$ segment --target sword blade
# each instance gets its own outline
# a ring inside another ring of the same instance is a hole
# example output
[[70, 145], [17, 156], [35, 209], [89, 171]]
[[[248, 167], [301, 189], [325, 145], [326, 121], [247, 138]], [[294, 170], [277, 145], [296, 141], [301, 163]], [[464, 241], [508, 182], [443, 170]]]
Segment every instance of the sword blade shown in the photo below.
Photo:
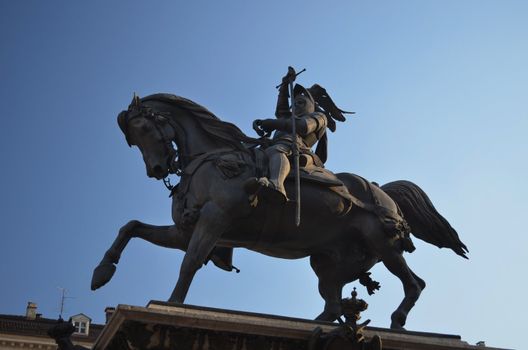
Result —
[[[299, 159], [299, 151], [297, 143], [296, 124], [296, 119], [294, 99], [293, 92], [293, 81], [290, 81], [289, 84], [290, 95], [292, 110], [292, 135], [293, 143], [292, 141], [293, 164], [293, 168], [295, 179], [295, 201], [296, 205], [295, 216], [295, 223], [298, 228], [300, 225], [301, 204], [300, 189], [300, 182]], [[302, 71], [298, 73], [299, 75]]]

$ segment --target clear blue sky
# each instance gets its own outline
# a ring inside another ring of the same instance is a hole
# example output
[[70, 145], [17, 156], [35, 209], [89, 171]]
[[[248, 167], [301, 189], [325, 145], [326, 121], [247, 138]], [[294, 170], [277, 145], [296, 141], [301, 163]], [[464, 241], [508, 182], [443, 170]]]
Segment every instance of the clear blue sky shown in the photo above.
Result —
[[[418, 250], [407, 257], [410, 266], [429, 283], [408, 319], [407, 329], [460, 335], [472, 344], [481, 339], [494, 346], [521, 348], [528, 320], [526, 266], [527, 157], [528, 3], [524, 1], [277, 1], [259, 2], [237, 1], [89, 1], [4, 1], [0, 2], [1, 195], [0, 313], [23, 314], [27, 300], [35, 301], [46, 317], [58, 316], [59, 286], [67, 288], [73, 299], [67, 299], [66, 316], [82, 312], [102, 323], [104, 306], [122, 304], [144, 305], [151, 299], [166, 300], [174, 286], [183, 254], [132, 240], [111, 283], [95, 293], [89, 290], [91, 273], [121, 226], [132, 218], [155, 224], [170, 224], [170, 202], [163, 184], [147, 178], [138, 149], [129, 149], [116, 124], [116, 114], [127, 106], [134, 91], [142, 96], [165, 91], [190, 98], [251, 134], [251, 120], [273, 115], [276, 93], [274, 88], [289, 65], [308, 70], [299, 78], [306, 86], [316, 82], [325, 86], [341, 107], [358, 112], [329, 136], [329, 169], [357, 173], [380, 183], [404, 178], [421, 185], [470, 249], [470, 261], [415, 240]], [[235, 265], [243, 269], [240, 274], [226, 273], [208, 265], [197, 274], [187, 301], [192, 304], [309, 318], [315, 317], [323, 307], [308, 260], [282, 261], [242, 250], [235, 252]], [[386, 327], [403, 294], [399, 281], [378, 265], [372, 275], [383, 284], [378, 294], [369, 298], [361, 287], [359, 290], [371, 306], [365, 315], [375, 326]]]

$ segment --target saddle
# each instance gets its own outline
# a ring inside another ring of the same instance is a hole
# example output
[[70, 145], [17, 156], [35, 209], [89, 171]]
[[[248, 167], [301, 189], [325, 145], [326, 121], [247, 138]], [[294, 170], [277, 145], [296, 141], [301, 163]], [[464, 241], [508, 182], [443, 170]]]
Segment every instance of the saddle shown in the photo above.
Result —
[[[346, 185], [332, 172], [317, 164], [310, 164], [299, 169], [301, 183], [308, 182], [327, 189], [335, 193], [344, 199], [347, 204], [344, 209], [340, 214], [342, 216], [347, 214], [354, 205], [366, 210], [374, 211], [374, 207], [378, 205], [375, 195], [371, 188], [372, 184], [361, 177], [357, 176], [353, 176], [348, 180]], [[255, 172], [257, 177], [268, 177], [269, 175], [267, 154], [263, 150], [258, 148], [253, 148], [253, 155], [255, 166]], [[294, 181], [294, 173], [290, 172], [285, 182], [290, 182]], [[293, 194], [287, 193], [290, 198], [294, 197]], [[354, 194], [350, 193], [349, 188], [353, 189]]]
[[[301, 184], [308, 182], [327, 189], [335, 193], [345, 200], [346, 204], [339, 216], [345, 215], [355, 206], [374, 213], [384, 221], [388, 219], [392, 222], [395, 219], [394, 214], [399, 215], [396, 213], [389, 213], [379, 202], [373, 189], [374, 184], [357, 175], [347, 177], [346, 184], [342, 181], [332, 172], [322, 167], [315, 164], [310, 164], [300, 168], [300, 176]], [[183, 195], [188, 191], [189, 180], [197, 169], [206, 162], [213, 161], [225, 178], [232, 178], [238, 176], [243, 172], [245, 167], [251, 164], [254, 166], [253, 172], [257, 178], [269, 176], [269, 164], [268, 157], [264, 150], [257, 148], [252, 148], [250, 154], [243, 152], [234, 152], [228, 149], [221, 149], [201, 155], [188, 165], [184, 170], [184, 175], [180, 182], [178, 191]], [[286, 179], [286, 182], [294, 181], [294, 174], [291, 172]], [[293, 193], [289, 193], [289, 197], [293, 197]]]
[[[354, 199], [345, 185], [342, 181], [338, 179], [336, 175], [327, 169], [313, 165], [306, 167], [299, 168], [301, 182], [301, 186], [303, 182], [309, 182], [325, 188], [337, 194], [345, 200], [347, 204], [344, 210], [339, 215], [345, 215], [351, 210]], [[286, 182], [295, 181], [293, 172], [291, 172], [286, 179]], [[293, 194], [288, 194], [290, 198], [293, 198]]]

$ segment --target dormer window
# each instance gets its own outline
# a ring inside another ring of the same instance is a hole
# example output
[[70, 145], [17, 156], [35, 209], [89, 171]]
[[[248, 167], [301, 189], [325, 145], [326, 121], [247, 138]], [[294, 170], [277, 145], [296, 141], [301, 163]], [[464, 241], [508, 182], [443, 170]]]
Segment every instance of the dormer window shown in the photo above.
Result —
[[75, 327], [75, 331], [74, 334], [79, 335], [89, 335], [89, 330], [91, 319], [85, 315], [83, 314], [77, 314], [79, 315], [72, 316], [71, 321], [74, 327]]
[[83, 334], [87, 334], [87, 324], [86, 322], [78, 321], [74, 321], [73, 324], [75, 328], [75, 333]]

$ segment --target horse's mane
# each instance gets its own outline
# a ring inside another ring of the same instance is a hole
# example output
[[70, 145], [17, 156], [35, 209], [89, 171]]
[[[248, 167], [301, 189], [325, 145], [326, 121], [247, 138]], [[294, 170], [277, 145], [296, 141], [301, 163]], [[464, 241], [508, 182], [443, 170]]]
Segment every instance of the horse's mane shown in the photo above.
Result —
[[247, 147], [243, 144], [260, 144], [261, 140], [247, 136], [235, 125], [221, 120], [206, 108], [190, 100], [173, 94], [160, 93], [147, 96], [141, 99], [142, 102], [151, 101], [158, 101], [169, 104], [189, 112], [199, 124], [204, 131], [212, 137], [237, 149], [244, 149]]

